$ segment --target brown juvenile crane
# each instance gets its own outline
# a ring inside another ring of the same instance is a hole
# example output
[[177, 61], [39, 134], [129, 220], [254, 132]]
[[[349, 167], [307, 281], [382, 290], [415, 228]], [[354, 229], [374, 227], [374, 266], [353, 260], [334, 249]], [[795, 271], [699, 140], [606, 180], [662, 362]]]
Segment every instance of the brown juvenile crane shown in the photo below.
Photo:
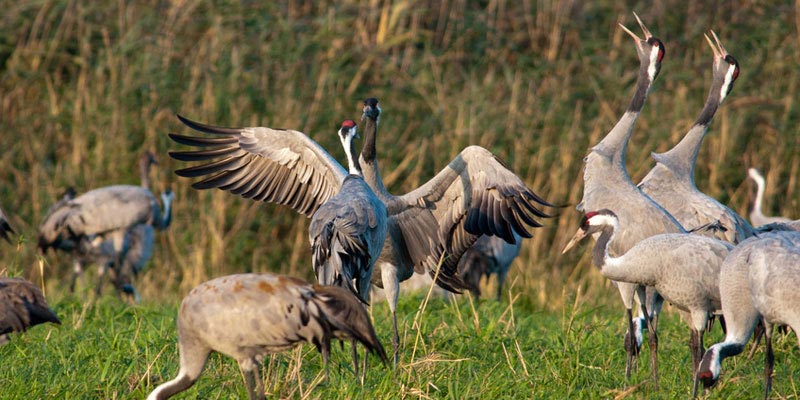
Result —
[[265, 399], [263, 384], [258, 367], [266, 355], [287, 350], [305, 342], [313, 344], [322, 354], [327, 374], [332, 339], [360, 341], [369, 351], [378, 355], [386, 363], [388, 359], [377, 337], [365, 309], [356, 297], [342, 287], [313, 285], [292, 277], [264, 273], [230, 275], [205, 282], [191, 291], [182, 301], [178, 317], [178, 344], [180, 355], [180, 369], [176, 378], [159, 386], [148, 396], [147, 400], [163, 400], [187, 389], [196, 382], [211, 351], [216, 351], [236, 359], [243, 373], [250, 399]]
[[9, 342], [9, 334], [15, 332], [23, 332], [33, 326], [47, 322], [51, 322], [59, 325], [62, 323], [50, 308], [41, 290], [30, 282], [20, 278], [6, 278], [0, 278], [0, 346]]

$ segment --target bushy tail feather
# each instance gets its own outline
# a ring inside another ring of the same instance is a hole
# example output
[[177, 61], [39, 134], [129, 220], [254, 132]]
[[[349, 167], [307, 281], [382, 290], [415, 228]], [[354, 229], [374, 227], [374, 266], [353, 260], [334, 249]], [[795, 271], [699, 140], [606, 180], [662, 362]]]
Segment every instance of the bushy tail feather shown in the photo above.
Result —
[[[333, 286], [314, 285], [315, 300], [323, 315], [330, 324], [336, 335], [336, 331], [343, 332], [345, 336], [353, 338], [362, 343], [372, 353], [378, 355], [385, 365], [389, 362], [385, 351], [378, 338], [367, 314], [366, 310], [354, 295], [341, 287]], [[342, 338], [339, 334], [335, 336]]]
[[361, 293], [353, 284], [354, 279], [360, 281], [364, 279], [369, 280], [372, 276], [362, 276], [364, 271], [368, 270], [371, 259], [368, 250], [368, 246], [363, 237], [353, 237], [337, 230], [333, 221], [324, 226], [312, 245], [312, 254], [315, 273], [318, 282], [323, 285], [333, 285], [346, 288], [355, 295], [361, 302], [368, 304], [367, 297], [370, 293]]

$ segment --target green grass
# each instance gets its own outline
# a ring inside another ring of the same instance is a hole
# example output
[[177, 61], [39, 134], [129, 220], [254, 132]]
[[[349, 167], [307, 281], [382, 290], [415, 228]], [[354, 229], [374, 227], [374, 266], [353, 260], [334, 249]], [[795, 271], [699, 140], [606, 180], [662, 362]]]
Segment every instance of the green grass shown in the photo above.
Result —
[[[321, 355], [310, 344], [266, 359], [262, 372], [268, 395], [275, 398], [437, 398], [448, 399], [481, 398], [688, 398], [691, 388], [688, 330], [675, 313], [666, 311], [661, 323], [659, 364], [661, 389], [653, 392], [648, 361], [643, 358], [628, 390], [623, 375], [626, 355], [621, 345], [621, 316], [618, 307], [599, 305], [593, 299], [571, 295], [570, 305], [555, 312], [532, 309], [505, 301], [483, 300], [474, 302], [464, 296], [453, 300], [431, 299], [420, 322], [419, 338], [413, 322], [423, 295], [403, 296], [398, 309], [401, 331], [402, 352], [397, 368], [380, 366], [373, 357], [364, 385], [358, 385], [350, 367], [349, 345], [334, 347], [329, 380], [324, 380]], [[177, 304], [146, 304], [132, 307], [108, 295], [90, 306], [70, 297], [53, 305], [65, 324], [59, 328], [51, 325], [37, 327], [22, 335], [15, 335], [11, 343], [0, 348], [2, 397], [10, 399], [53, 398], [87, 398], [108, 399], [143, 398], [157, 385], [176, 376], [178, 368], [175, 320]], [[197, 383], [179, 398], [247, 398], [247, 394], [238, 367], [232, 359], [213, 353]], [[752, 361], [741, 355], [724, 363], [722, 382], [707, 397], [711, 399], [738, 398], [757, 398], [762, 391], [763, 345]], [[796, 398], [800, 373], [795, 336], [777, 334], [776, 339], [777, 359], [773, 397]], [[371, 310], [383, 345], [390, 346], [388, 311], [384, 303], [377, 303]], [[718, 326], [706, 339], [707, 345], [723, 338]]]
[[[405, 193], [430, 178], [467, 144], [479, 144], [493, 151], [543, 197], [557, 204], [576, 204], [581, 197], [581, 158], [616, 122], [630, 99], [637, 63], [633, 46], [618, 22], [636, 31], [633, 10], [666, 45], [666, 59], [628, 147], [627, 166], [635, 182], [651, 168], [650, 151], [664, 151], [681, 139], [701, 108], [709, 86], [711, 54], [701, 34], [713, 28], [741, 66], [741, 75], [714, 120], [699, 155], [695, 178], [699, 188], [745, 216], [754, 188], [744, 181], [748, 166], [760, 167], [768, 180], [765, 213], [799, 218], [800, 211], [800, 81], [797, 6], [784, 1], [724, 2], [710, 6], [671, 0], [655, 3], [610, 1], [435, 1], [239, 2], [227, 0], [107, 2], [31, 0], [3, 3], [0, 36], [0, 203], [19, 235], [14, 247], [0, 242], [0, 273], [46, 283], [48, 298], [64, 321], [62, 328], [38, 327], [0, 349], [0, 398], [137, 398], [177, 372], [174, 313], [180, 298], [199, 283], [220, 275], [248, 271], [273, 271], [311, 279], [306, 219], [283, 207], [252, 203], [220, 191], [198, 192], [172, 173], [187, 164], [171, 160], [166, 152], [183, 148], [168, 139], [167, 132], [189, 133], [173, 115], [177, 112], [204, 122], [228, 126], [261, 125], [300, 129], [343, 159], [334, 131], [337, 121], [360, 116], [360, 101], [369, 95], [380, 98], [383, 112], [378, 150], [387, 187], [395, 193]], [[432, 301], [421, 320], [420, 342], [412, 325], [420, 298], [401, 298], [404, 352], [398, 369], [371, 368], [365, 387], [356, 386], [347, 369], [347, 351], [336, 351], [330, 380], [315, 387], [321, 368], [319, 356], [307, 345], [297, 354], [279, 355], [270, 364], [266, 387], [277, 397], [367, 398], [462, 397], [607, 398], [686, 398], [689, 391], [687, 333], [674, 315], [663, 322], [661, 372], [663, 390], [655, 395], [648, 384], [623, 392], [622, 317], [617, 294], [591, 266], [586, 248], [561, 257], [560, 250], [578, 226], [580, 215], [570, 206], [527, 239], [510, 275], [516, 297], [512, 314], [506, 302], [452, 303]], [[87, 307], [64, 292], [71, 259], [64, 255], [36, 255], [37, 228], [47, 209], [68, 185], [81, 192], [109, 184], [138, 183], [135, 159], [148, 148], [156, 153], [161, 166], [152, 175], [155, 193], [171, 187], [177, 196], [172, 227], [158, 234], [154, 258], [137, 283], [146, 303], [131, 308], [108, 296]], [[246, 395], [238, 369], [230, 360], [213, 356], [203, 377], [187, 398], [234, 398]], [[711, 398], [759, 397], [761, 361], [738, 358], [725, 364], [725, 377]], [[791, 334], [779, 343], [775, 394], [795, 398], [796, 342]], [[374, 317], [384, 343], [389, 344], [386, 306], [377, 303]], [[649, 367], [642, 364], [632, 382], [646, 381]]]

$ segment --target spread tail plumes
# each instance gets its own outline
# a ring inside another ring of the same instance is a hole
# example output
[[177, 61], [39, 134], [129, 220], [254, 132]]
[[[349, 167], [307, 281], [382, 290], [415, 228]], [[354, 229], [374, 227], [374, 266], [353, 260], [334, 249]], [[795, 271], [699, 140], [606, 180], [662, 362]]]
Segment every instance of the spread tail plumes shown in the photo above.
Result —
[[372, 353], [378, 355], [384, 364], [388, 363], [388, 358], [375, 332], [365, 308], [359, 302], [355, 296], [347, 290], [336, 286], [314, 285], [315, 296], [314, 300], [333, 329], [334, 336], [340, 339], [352, 338], [362, 343]]
[[368, 293], [362, 293], [358, 288], [362, 286], [359, 282], [353, 287], [353, 280], [361, 281], [363, 279], [370, 280], [369, 276], [363, 277], [361, 272], [369, 269], [370, 258], [367, 244], [362, 237], [353, 237], [337, 229], [335, 223], [331, 221], [325, 225], [312, 244], [313, 265], [318, 282], [322, 285], [331, 285], [343, 287], [351, 291], [363, 303], [368, 304]]

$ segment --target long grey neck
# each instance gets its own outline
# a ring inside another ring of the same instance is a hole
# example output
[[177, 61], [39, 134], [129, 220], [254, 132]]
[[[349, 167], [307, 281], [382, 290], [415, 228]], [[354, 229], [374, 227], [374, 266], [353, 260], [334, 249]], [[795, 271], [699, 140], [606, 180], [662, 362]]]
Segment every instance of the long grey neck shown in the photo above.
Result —
[[151, 184], [149, 175], [150, 165], [149, 161], [145, 159], [142, 159], [139, 164], [140, 174], [140, 179], [141, 179], [140, 183], [141, 187], [149, 189]]
[[664, 153], [652, 155], [656, 161], [663, 164], [667, 167], [678, 177], [683, 180], [693, 181], [693, 173], [699, 151], [710, 124], [720, 104], [720, 84], [713, 84], [705, 104], [699, 116], [682, 140], [671, 149]]
[[753, 208], [751, 215], [755, 214], [755, 215], [759, 216], [763, 216], [762, 207], [762, 201], [765, 191], [765, 182], [762, 180], [754, 179], [756, 183], [757, 189], [756, 197], [755, 198]]
[[648, 69], [646, 65], [641, 65], [638, 74], [635, 92], [626, 111], [615, 126], [593, 150], [605, 154], [606, 156], [613, 157], [615, 163], [624, 168], [626, 148], [636, 122], [644, 105], [652, 83], [648, 73]]
[[161, 230], [165, 229], [169, 227], [171, 223], [172, 205], [172, 196], [162, 196], [163, 207], [162, 216], [161, 214], [156, 222], [156, 228]]
[[365, 126], [365, 137], [360, 158], [360, 164], [363, 176], [368, 185], [380, 196], [385, 196], [389, 194], [385, 187], [380, 175], [379, 167], [376, 152], [377, 122], [367, 116]]

